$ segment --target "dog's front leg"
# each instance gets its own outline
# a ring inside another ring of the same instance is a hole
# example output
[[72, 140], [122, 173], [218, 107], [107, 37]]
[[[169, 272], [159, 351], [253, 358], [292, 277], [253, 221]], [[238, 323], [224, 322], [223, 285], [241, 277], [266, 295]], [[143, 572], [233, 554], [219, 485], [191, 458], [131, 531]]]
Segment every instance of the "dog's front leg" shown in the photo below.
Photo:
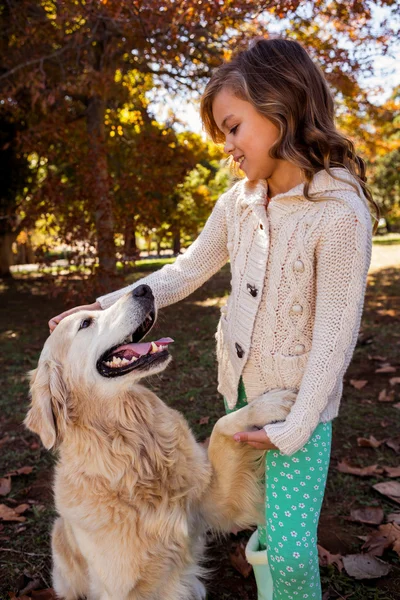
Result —
[[285, 420], [296, 398], [296, 393], [290, 390], [273, 390], [261, 396], [244, 407], [228, 414], [220, 418], [216, 424], [214, 429], [221, 435], [232, 436], [236, 433], [242, 431], [250, 431], [256, 428], [261, 428], [267, 424], [272, 422]]
[[246, 444], [239, 444], [232, 439], [234, 434], [241, 431], [250, 431], [256, 428], [260, 428], [268, 423], [285, 419], [296, 397], [295, 393], [289, 390], [277, 390], [263, 395], [246, 406], [219, 419], [213, 429], [208, 450], [208, 456], [213, 468], [212, 483], [203, 504], [206, 518], [211, 526], [229, 531], [234, 525], [245, 527], [263, 522], [263, 489], [261, 482], [264, 470], [263, 451], [257, 450]]

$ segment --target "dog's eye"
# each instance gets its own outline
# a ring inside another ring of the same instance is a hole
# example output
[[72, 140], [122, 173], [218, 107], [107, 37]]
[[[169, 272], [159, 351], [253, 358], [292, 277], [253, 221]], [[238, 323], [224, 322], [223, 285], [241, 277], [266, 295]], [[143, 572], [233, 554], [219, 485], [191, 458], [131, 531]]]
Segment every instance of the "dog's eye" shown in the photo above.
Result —
[[90, 326], [92, 322], [92, 319], [90, 318], [85, 318], [80, 324], [79, 330], [84, 329]]

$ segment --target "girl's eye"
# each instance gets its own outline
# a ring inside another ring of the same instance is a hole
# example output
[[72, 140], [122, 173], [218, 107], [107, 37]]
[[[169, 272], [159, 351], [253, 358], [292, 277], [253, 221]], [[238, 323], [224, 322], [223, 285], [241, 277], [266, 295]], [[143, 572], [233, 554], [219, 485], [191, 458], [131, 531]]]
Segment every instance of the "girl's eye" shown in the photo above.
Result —
[[90, 326], [92, 322], [92, 319], [90, 318], [86, 318], [88, 319], [84, 319], [80, 324], [79, 330], [84, 329]]
[[229, 132], [230, 135], [232, 133], [234, 136], [237, 130], [238, 126], [238, 125], [234, 126]]

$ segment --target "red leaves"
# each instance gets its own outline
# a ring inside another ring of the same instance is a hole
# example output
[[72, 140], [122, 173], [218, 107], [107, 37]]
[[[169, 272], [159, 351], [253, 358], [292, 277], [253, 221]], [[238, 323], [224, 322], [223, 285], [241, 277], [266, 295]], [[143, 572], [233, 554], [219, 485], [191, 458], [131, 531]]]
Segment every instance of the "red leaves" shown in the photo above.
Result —
[[368, 383], [368, 380], [357, 380], [354, 379], [350, 380], [350, 385], [352, 385], [355, 389], [360, 390], [364, 388]]
[[6, 474], [3, 478], [0, 478], [0, 496], [5, 496], [9, 494], [11, 490], [11, 477], [21, 475], [28, 475], [33, 471], [33, 467], [29, 466], [24, 466]]
[[24, 517], [20, 515], [30, 508], [29, 504], [22, 504], [18, 506], [14, 509], [7, 506], [3, 504], [0, 504], [0, 519], [7, 521], [14, 521], [23, 522], [27, 519]]

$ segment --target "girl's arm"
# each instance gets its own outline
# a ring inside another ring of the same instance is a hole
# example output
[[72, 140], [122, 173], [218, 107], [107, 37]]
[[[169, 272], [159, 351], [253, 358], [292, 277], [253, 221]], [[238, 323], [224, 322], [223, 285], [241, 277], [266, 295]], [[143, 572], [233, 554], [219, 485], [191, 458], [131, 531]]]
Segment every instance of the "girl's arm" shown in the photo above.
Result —
[[342, 391], [344, 374], [351, 360], [357, 339], [361, 318], [368, 271], [371, 255], [371, 221], [363, 207], [359, 216], [349, 208], [341, 208], [341, 214], [328, 224], [325, 228], [317, 249], [316, 284], [316, 310], [311, 351], [296, 401], [284, 422], [268, 425], [264, 428], [271, 441], [285, 454], [292, 454], [303, 447], [320, 421], [321, 414], [327, 406], [331, 397], [338, 399]]
[[225, 202], [229, 191], [219, 198], [203, 230], [199, 236], [184, 254], [179, 256], [173, 264], [166, 265], [161, 269], [124, 288], [103, 296], [97, 299], [102, 309], [107, 308], [113, 304], [123, 295], [141, 284], [147, 284], [153, 292], [157, 309], [161, 308], [179, 301], [193, 292], [221, 268], [228, 261], [226, 215], [225, 214]]

